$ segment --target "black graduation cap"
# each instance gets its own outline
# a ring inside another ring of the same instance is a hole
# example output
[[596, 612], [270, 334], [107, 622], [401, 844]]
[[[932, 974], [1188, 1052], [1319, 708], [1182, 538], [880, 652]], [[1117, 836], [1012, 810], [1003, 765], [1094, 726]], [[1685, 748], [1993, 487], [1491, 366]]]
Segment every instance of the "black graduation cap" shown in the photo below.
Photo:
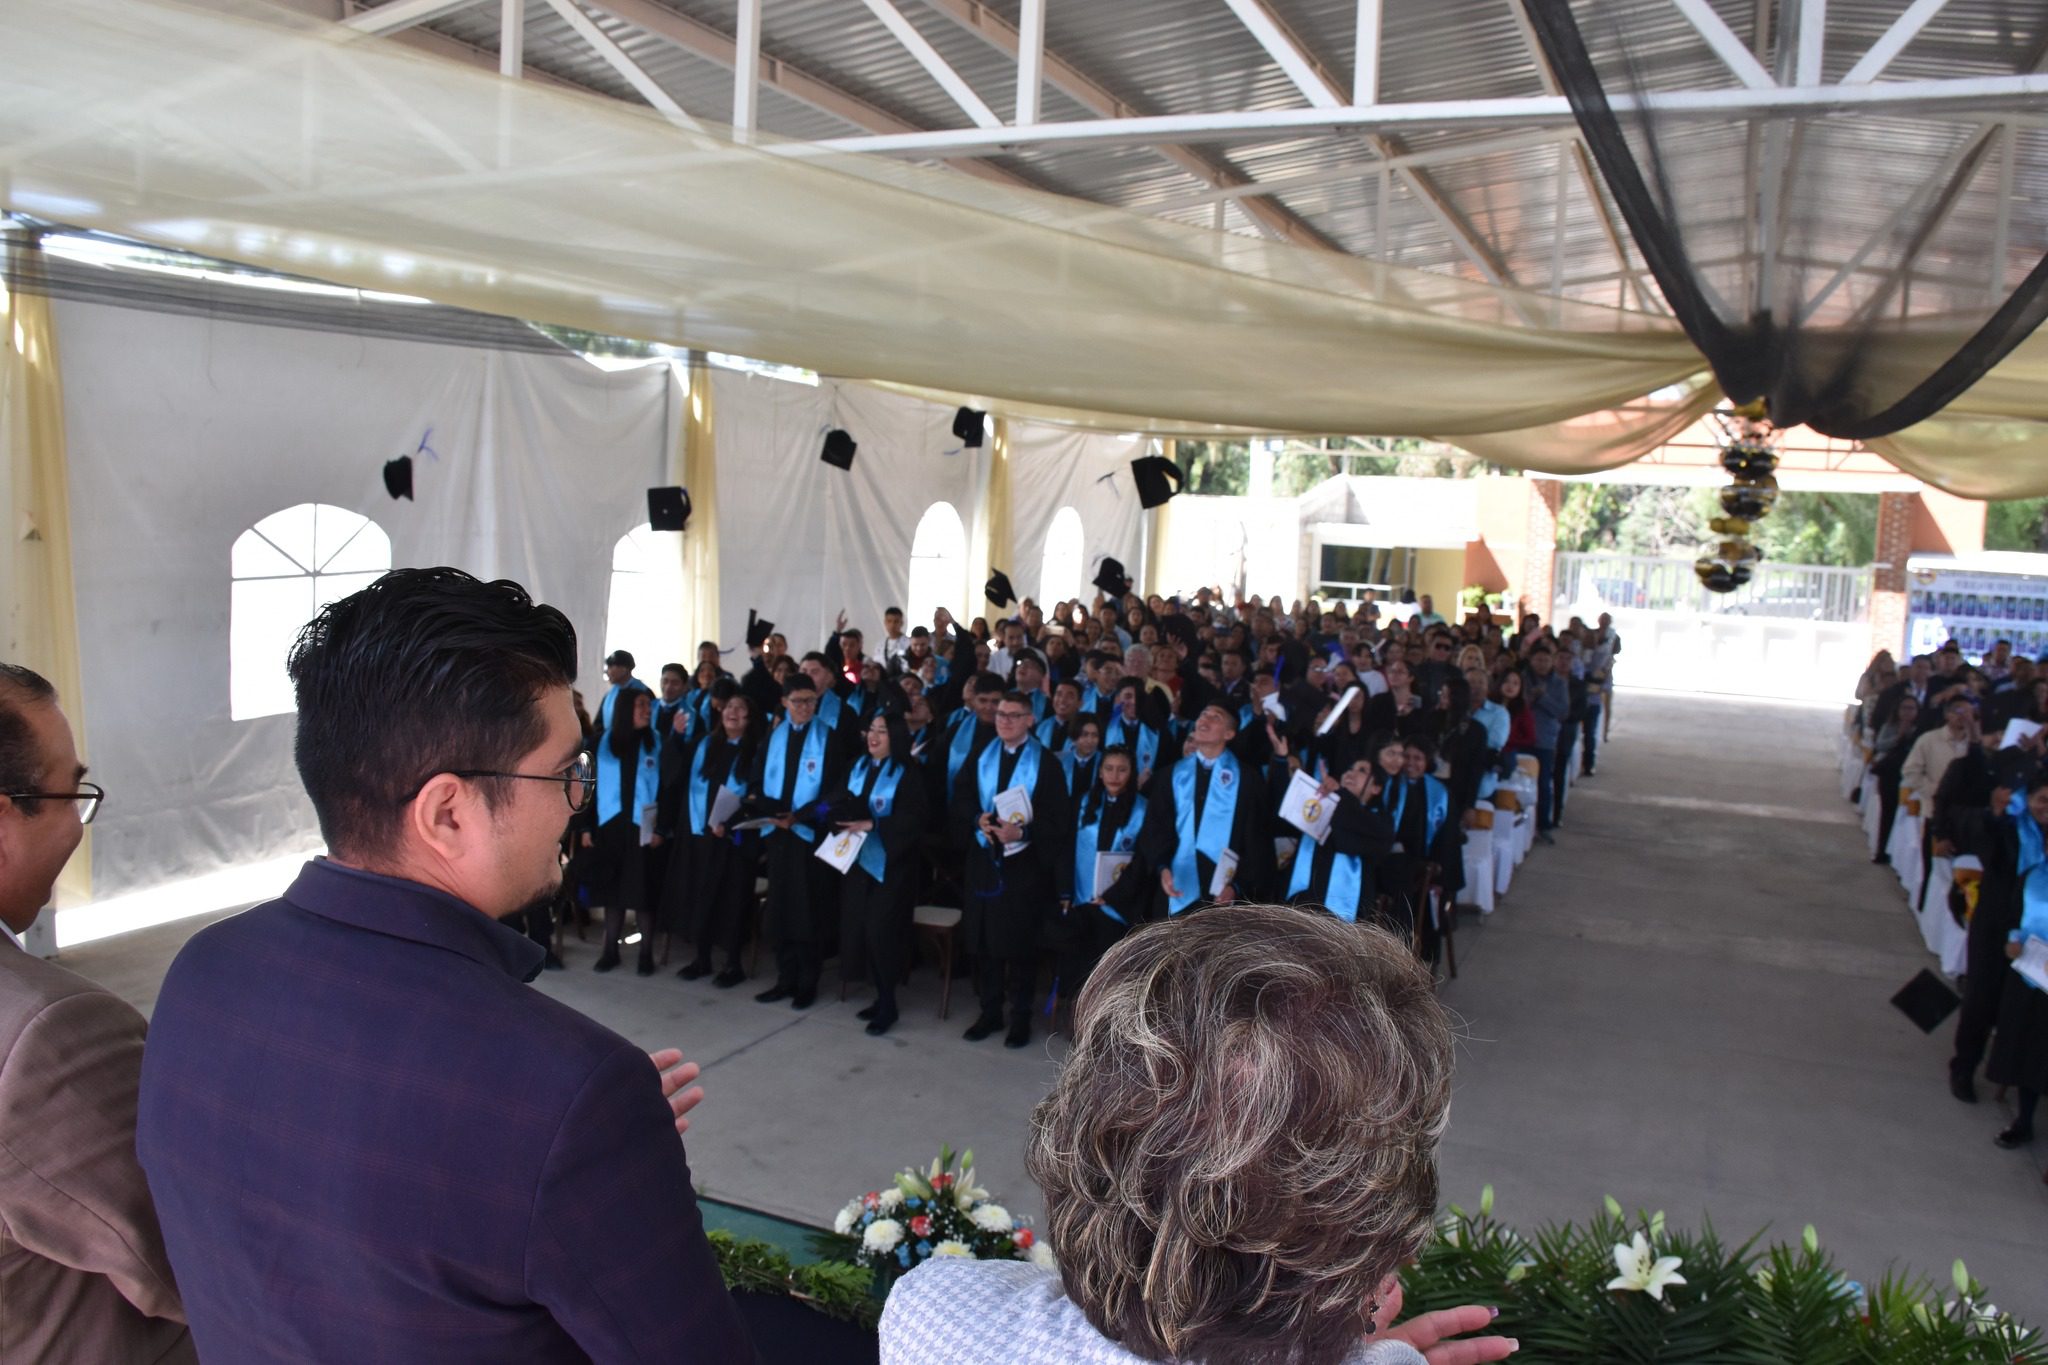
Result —
[[746, 632], [746, 644], [751, 648], [763, 646], [774, 631], [774, 623], [765, 619], [758, 618], [755, 610], [750, 608], [748, 614], [748, 624]]
[[1191, 653], [1199, 648], [1199, 628], [1190, 616], [1176, 614], [1159, 618], [1156, 624], [1161, 632], [1176, 639], [1186, 646]]
[[1108, 597], [1119, 597], [1130, 590], [1131, 582], [1122, 565], [1116, 559], [1105, 557], [1091, 584], [1096, 587]]
[[1003, 571], [993, 569], [985, 587], [985, 596], [990, 603], [999, 608], [1018, 600], [1006, 575]]
[[1133, 460], [1130, 466], [1143, 508], [1149, 509], [1163, 504], [1180, 492], [1184, 481], [1184, 475], [1178, 465], [1162, 456], [1145, 456]]
[[413, 500], [413, 459], [409, 456], [402, 456], [385, 463], [382, 470], [383, 483], [393, 500], [400, 499]]
[[1931, 1034], [1960, 1005], [1960, 997], [1939, 977], [1927, 969], [1923, 969], [1890, 999], [1922, 1032]]
[[952, 434], [963, 442], [966, 448], [979, 448], [983, 445], [986, 413], [963, 406], [956, 410], [951, 427]]
[[857, 451], [857, 443], [846, 430], [834, 428], [825, 435], [821, 457], [822, 461], [840, 469], [850, 471]]
[[692, 508], [691, 500], [685, 487], [654, 487], [646, 490], [650, 526], [653, 531], [684, 531]]

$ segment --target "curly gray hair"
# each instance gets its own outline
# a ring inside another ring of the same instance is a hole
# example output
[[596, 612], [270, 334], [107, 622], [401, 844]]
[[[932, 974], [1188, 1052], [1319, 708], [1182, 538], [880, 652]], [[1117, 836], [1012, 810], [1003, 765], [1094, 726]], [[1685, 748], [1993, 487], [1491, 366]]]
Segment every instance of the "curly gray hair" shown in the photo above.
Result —
[[1240, 904], [1139, 928], [1105, 955], [1076, 1004], [1076, 1040], [1052, 1092], [1037, 1108], [1025, 1163], [1045, 1194], [1046, 1226], [1068, 1294], [1103, 1335], [1150, 1359], [1314, 1365], [1339, 1361], [1359, 1347], [1375, 1288], [1426, 1244], [1437, 1203], [1436, 1147], [1447, 1120], [1453, 1059], [1451, 1021], [1408, 946], [1388, 933], [1293, 907]]

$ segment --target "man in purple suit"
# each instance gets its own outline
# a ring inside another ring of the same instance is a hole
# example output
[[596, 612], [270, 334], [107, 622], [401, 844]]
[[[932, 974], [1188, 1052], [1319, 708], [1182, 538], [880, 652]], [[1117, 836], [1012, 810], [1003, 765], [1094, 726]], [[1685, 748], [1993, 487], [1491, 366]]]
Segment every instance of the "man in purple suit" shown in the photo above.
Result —
[[654, 1055], [530, 987], [545, 949], [499, 921], [556, 894], [559, 840], [570, 815], [590, 800], [593, 777], [569, 693], [577, 650], [570, 622], [514, 585], [443, 569], [400, 570], [325, 608], [296, 641], [289, 663], [298, 701], [297, 764], [331, 854], [309, 863], [283, 897], [202, 931], [179, 953], [160, 994], [144, 1061], [137, 1145], [201, 1357], [213, 1365], [253, 1362], [749, 1362], [755, 1355], [705, 1239], [678, 1130], [699, 1094], [675, 1051]]

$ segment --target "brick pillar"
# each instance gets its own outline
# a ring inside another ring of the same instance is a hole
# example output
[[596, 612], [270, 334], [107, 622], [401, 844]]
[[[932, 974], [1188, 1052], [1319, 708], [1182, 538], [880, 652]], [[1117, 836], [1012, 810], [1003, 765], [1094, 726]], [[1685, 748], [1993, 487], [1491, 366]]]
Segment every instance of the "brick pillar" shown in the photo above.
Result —
[[1554, 578], [1558, 514], [1561, 507], [1563, 484], [1558, 480], [1532, 478], [1529, 482], [1530, 489], [1519, 579], [1521, 613], [1534, 612], [1548, 623], [1554, 610]]
[[1890, 650], [1903, 666], [1907, 609], [1906, 563], [1912, 551], [1912, 529], [1919, 498], [1915, 493], [1881, 492], [1875, 540], [1875, 567], [1869, 613], [1871, 652]]

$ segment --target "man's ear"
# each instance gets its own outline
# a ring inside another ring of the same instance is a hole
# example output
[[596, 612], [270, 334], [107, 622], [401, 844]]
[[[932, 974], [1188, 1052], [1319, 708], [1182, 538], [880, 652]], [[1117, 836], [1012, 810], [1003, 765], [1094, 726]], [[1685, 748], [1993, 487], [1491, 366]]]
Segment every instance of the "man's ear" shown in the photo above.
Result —
[[450, 773], [439, 773], [429, 779], [407, 808], [404, 818], [409, 831], [418, 842], [446, 862], [457, 861], [465, 850], [472, 822], [480, 817], [481, 799], [475, 788]]

